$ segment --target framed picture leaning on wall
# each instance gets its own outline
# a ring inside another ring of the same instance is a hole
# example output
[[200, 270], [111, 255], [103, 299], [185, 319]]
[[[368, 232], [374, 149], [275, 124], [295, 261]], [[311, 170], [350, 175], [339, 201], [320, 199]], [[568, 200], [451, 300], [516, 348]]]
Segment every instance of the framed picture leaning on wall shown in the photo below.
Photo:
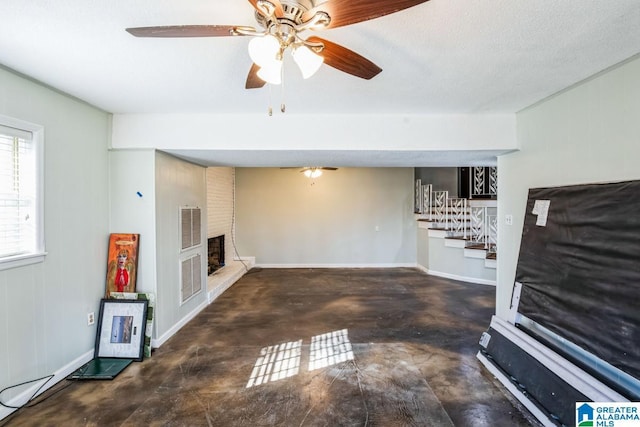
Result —
[[140, 234], [124, 234], [112, 233], [109, 240], [106, 288], [106, 298], [110, 297], [111, 292], [136, 292], [137, 267], [139, 243]]
[[143, 360], [143, 349], [145, 341], [145, 330], [147, 319], [148, 300], [128, 300], [102, 299], [101, 301], [95, 347], [95, 358], [125, 358], [139, 361]]

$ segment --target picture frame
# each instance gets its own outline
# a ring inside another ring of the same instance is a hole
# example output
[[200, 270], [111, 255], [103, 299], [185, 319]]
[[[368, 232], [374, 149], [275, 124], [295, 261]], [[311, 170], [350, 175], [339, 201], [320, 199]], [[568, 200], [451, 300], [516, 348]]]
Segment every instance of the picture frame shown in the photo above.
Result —
[[101, 299], [95, 347], [95, 358], [124, 358], [142, 362], [144, 355], [145, 334], [147, 319], [148, 300]]
[[136, 292], [137, 270], [140, 235], [128, 233], [111, 233], [109, 239], [107, 269], [106, 287], [105, 296], [109, 299], [111, 292]]
[[138, 292], [140, 293], [129, 293], [111, 292], [110, 299], [142, 300], [148, 300], [146, 328], [145, 331], [144, 357], [147, 358], [151, 357], [152, 353], [151, 338], [152, 338], [153, 324], [155, 308], [155, 295], [152, 293]]

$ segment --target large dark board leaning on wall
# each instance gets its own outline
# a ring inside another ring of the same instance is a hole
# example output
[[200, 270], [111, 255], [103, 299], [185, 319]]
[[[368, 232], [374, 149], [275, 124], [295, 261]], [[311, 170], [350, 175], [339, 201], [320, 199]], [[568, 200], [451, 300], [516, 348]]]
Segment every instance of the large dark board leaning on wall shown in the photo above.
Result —
[[616, 183], [580, 185], [563, 187], [530, 189], [528, 198], [516, 276], [516, 281], [523, 283], [518, 312], [630, 375], [640, 380], [640, 180]]

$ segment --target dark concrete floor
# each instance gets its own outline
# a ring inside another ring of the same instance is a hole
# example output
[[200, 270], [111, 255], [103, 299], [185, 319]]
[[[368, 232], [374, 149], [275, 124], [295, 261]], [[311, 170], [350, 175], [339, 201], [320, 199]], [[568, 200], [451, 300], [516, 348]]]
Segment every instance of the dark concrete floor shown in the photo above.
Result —
[[494, 310], [495, 288], [440, 279], [409, 269], [253, 269], [147, 359], [131, 365], [113, 381], [61, 382], [46, 394], [46, 400], [32, 408], [22, 409], [3, 421], [0, 425], [23, 426], [317, 426], [516, 426], [538, 425], [529, 414], [506, 395], [503, 389], [475, 358], [481, 333], [487, 328]]

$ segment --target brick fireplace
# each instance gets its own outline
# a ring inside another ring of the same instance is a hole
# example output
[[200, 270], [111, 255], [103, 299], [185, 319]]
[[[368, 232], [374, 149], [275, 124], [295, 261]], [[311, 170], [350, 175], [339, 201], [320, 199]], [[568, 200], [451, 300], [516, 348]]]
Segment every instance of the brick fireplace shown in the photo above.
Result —
[[208, 276], [214, 273], [225, 265], [225, 235], [218, 235], [220, 236], [212, 237], [208, 238]]

